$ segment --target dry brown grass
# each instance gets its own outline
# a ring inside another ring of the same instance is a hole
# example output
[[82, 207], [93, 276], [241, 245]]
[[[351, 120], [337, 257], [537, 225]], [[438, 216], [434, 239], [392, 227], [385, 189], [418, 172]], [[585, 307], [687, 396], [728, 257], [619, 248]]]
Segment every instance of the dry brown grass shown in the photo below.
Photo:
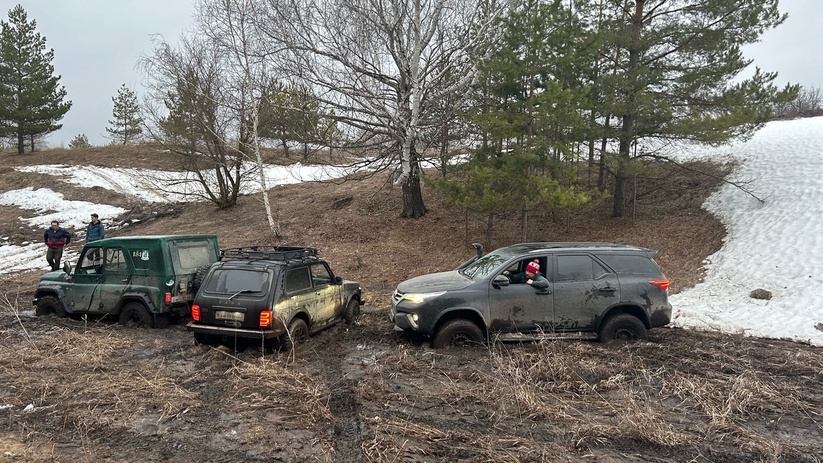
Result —
[[[553, 342], [518, 345], [495, 345], [486, 352], [461, 353], [464, 363], [448, 354], [430, 351], [412, 357], [407, 350], [382, 362], [402, 365], [383, 386], [391, 391], [393, 382], [409, 384], [405, 391], [414, 390], [413, 400], [399, 393], [391, 399], [402, 404], [390, 420], [369, 421], [377, 430], [368, 447], [383, 457], [431, 452], [472, 459], [485, 455], [476, 461], [543, 461], [530, 451], [539, 450], [538, 455], [551, 455], [561, 441], [582, 454], [596, 455], [625, 441], [635, 448], [657, 449], [656, 454], [674, 456], [693, 447], [723, 448], [727, 446], [742, 449], [737, 458], [746, 460], [757, 454], [762, 461], [815, 461], [814, 450], [800, 440], [789, 441], [778, 430], [787, 428], [778, 421], [788, 416], [804, 420], [812, 433], [820, 433], [820, 386], [816, 386], [811, 397], [796, 394], [803, 387], [789, 378], [774, 379], [769, 372], [773, 367], [789, 368], [793, 366], [752, 361], [740, 375], [719, 374], [708, 377], [699, 372], [723, 369], [725, 358], [702, 364], [699, 371], [679, 367], [680, 352], [670, 352], [667, 343], [683, 333], [676, 330], [666, 334], [666, 343], [646, 343], [613, 350], [595, 344]], [[464, 429], [457, 423], [476, 419], [486, 426], [468, 433], [470, 437], [448, 433], [444, 430]], [[806, 357], [795, 366], [812, 371], [820, 366], [821, 356], [815, 356], [813, 366]], [[519, 450], [504, 443], [519, 442], [529, 445]], [[419, 416], [428, 417], [422, 425]]]

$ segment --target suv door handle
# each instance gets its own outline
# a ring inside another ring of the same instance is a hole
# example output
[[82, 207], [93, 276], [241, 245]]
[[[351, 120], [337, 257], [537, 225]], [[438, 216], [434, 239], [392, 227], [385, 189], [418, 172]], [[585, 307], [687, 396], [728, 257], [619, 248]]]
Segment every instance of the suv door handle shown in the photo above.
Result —
[[616, 288], [609, 286], [607, 286], [603, 288], [599, 288], [598, 287], [599, 291], [608, 292], [615, 292], [616, 290]]

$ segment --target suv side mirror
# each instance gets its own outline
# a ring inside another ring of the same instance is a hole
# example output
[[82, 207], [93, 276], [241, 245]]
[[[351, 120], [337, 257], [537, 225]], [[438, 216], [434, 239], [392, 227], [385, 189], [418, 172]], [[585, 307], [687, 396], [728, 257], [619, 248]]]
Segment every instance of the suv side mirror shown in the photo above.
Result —
[[509, 286], [510, 282], [509, 278], [507, 276], [500, 274], [502, 275], [497, 275], [492, 281], [492, 285], [496, 287], [500, 287]]
[[342, 277], [336, 275], [333, 281], [334, 284], [339, 285], [343, 283], [343, 281]]
[[71, 266], [69, 262], [68, 261], [64, 261], [62, 268], [63, 272], [65, 272], [67, 275], [71, 273]]

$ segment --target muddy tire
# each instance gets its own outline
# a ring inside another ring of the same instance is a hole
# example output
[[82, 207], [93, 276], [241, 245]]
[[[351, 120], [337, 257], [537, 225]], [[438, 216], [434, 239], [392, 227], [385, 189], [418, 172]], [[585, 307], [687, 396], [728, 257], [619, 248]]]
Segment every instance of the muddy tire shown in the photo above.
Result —
[[120, 313], [119, 319], [119, 323], [124, 326], [131, 328], [153, 328], [153, 322], [151, 315], [143, 304], [136, 302], [128, 302], [123, 308]]
[[356, 298], [352, 298], [348, 303], [345, 309], [344, 315], [344, 319], [347, 324], [355, 323], [361, 312], [360, 308], [361, 308], [359, 301]]
[[291, 351], [296, 345], [306, 341], [309, 336], [308, 326], [304, 320], [300, 318], [296, 318], [291, 321], [288, 328], [288, 332], [284, 334], [280, 337], [280, 349], [283, 351]]
[[471, 346], [482, 343], [484, 339], [483, 333], [479, 327], [474, 323], [465, 319], [455, 319], [448, 322], [440, 328], [432, 341], [432, 347], [436, 349]]
[[598, 339], [600, 343], [619, 342], [632, 342], [646, 339], [648, 332], [643, 322], [633, 315], [625, 314], [618, 314], [608, 318], [603, 324], [600, 330]]
[[36, 315], [40, 316], [53, 313], [61, 317], [65, 317], [66, 315], [65, 311], [61, 303], [56, 296], [44, 296], [38, 300], [38, 303], [35, 310]]

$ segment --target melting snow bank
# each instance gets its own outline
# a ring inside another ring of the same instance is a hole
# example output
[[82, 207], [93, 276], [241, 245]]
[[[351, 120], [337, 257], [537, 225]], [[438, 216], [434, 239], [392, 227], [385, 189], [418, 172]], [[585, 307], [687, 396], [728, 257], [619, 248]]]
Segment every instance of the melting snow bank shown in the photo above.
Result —
[[53, 220], [57, 220], [63, 228], [78, 230], [84, 229], [91, 213], [96, 213], [101, 217], [116, 217], [126, 212], [126, 209], [108, 205], [103, 205], [85, 201], [73, 201], [65, 200], [63, 194], [47, 188], [35, 189], [28, 187], [23, 189], [13, 190], [0, 194], [0, 205], [12, 206], [35, 211], [37, 216], [19, 219], [34, 227], [35, 231], [39, 229], [38, 237], [42, 239], [43, 232]]
[[[157, 203], [170, 202], [183, 202], [205, 197], [201, 186], [192, 172], [173, 172], [147, 169], [115, 168], [92, 166], [52, 165], [34, 165], [30, 166], [16, 167], [18, 171], [52, 175], [68, 183], [89, 187], [97, 186], [126, 195], [137, 197], [144, 201]], [[263, 169], [268, 189], [277, 185], [301, 183], [307, 181], [323, 181], [344, 177], [353, 171], [347, 167], [315, 165], [295, 164], [284, 166], [265, 165]], [[257, 166], [252, 163], [244, 163], [241, 168], [241, 175], [245, 178], [241, 194], [251, 194], [261, 191]], [[204, 176], [214, 175], [210, 172], [203, 171]]]
[[[823, 347], [823, 291], [818, 290], [823, 284], [823, 147], [823, 117], [769, 123], [750, 140], [712, 150], [696, 150], [695, 155], [722, 157], [729, 155], [741, 161], [729, 180], [746, 186], [759, 200], [731, 185], [725, 185], [705, 202], [704, 207], [720, 219], [728, 231], [722, 249], [707, 260], [707, 274], [704, 282], [670, 298], [674, 311], [673, 324], [677, 326], [737, 333], [754, 336], [795, 340]], [[773, 296], [768, 300], [753, 299], [748, 295], [755, 289], [766, 289]]]

